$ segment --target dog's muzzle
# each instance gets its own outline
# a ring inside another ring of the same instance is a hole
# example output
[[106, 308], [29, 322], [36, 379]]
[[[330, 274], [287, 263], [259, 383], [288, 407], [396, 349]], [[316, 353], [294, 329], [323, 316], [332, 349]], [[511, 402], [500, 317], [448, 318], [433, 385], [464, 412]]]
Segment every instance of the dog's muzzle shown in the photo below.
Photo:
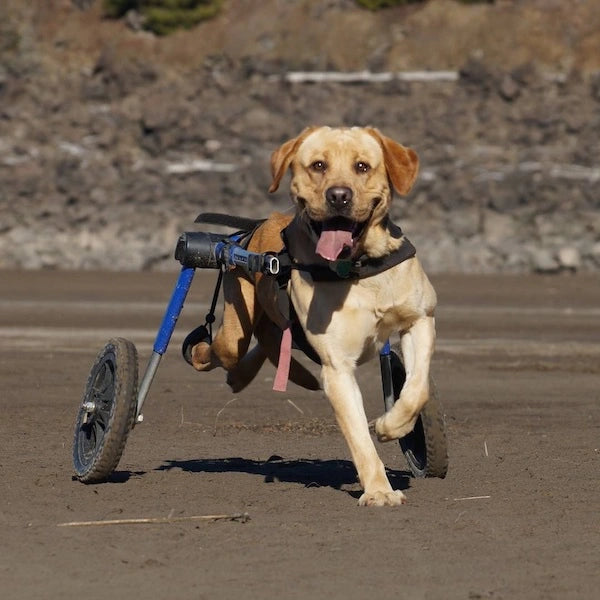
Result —
[[323, 258], [329, 261], [334, 261], [349, 258], [356, 243], [365, 230], [378, 202], [374, 201], [370, 214], [364, 221], [355, 221], [349, 217], [353, 208], [353, 190], [345, 186], [332, 186], [325, 191], [325, 198], [329, 211], [330, 217], [319, 221], [311, 219], [310, 224], [318, 239], [315, 252]]

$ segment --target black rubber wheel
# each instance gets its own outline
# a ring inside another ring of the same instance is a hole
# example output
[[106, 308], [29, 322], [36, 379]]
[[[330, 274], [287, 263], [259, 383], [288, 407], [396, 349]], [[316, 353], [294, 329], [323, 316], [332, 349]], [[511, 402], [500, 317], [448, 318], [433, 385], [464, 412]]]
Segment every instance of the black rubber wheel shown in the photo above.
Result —
[[[444, 413], [433, 378], [430, 377], [430, 397], [418, 417], [413, 431], [399, 440], [400, 445], [410, 469], [414, 476], [419, 478], [430, 477], [445, 478], [448, 468], [448, 456], [446, 430]], [[398, 347], [395, 345], [391, 353], [392, 381], [395, 401], [397, 400], [406, 378], [406, 374]]]
[[78, 413], [75, 427], [73, 449], [73, 462], [77, 478], [84, 483], [98, 483], [107, 480], [116, 467], [121, 457], [129, 433], [133, 426], [137, 408], [138, 364], [137, 352], [133, 343], [123, 338], [115, 338], [110, 340], [98, 355], [89, 374], [81, 406]]

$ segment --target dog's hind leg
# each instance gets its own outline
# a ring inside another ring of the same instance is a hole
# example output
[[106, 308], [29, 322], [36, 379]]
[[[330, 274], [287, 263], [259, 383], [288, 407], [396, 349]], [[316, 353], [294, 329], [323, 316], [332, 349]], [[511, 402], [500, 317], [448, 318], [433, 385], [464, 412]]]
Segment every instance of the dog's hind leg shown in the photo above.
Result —
[[254, 285], [244, 277], [235, 271], [225, 273], [223, 280], [223, 291], [225, 303], [222, 323], [218, 329], [211, 344], [204, 341], [197, 344], [192, 348], [191, 355], [192, 364], [198, 371], [210, 370], [218, 366], [224, 367], [228, 372], [235, 368], [239, 361], [247, 353], [257, 315], [260, 309], [256, 306]]
[[[277, 367], [279, 356], [279, 346], [281, 342], [282, 332], [275, 324], [270, 321], [266, 315], [262, 314], [258, 320], [255, 333], [259, 343], [238, 360], [236, 365], [228, 369], [227, 382], [233, 392], [237, 393], [243, 389], [253, 380], [267, 358]], [[300, 363], [296, 359], [292, 358], [290, 366], [289, 379], [298, 385], [310, 390], [319, 390], [320, 386], [318, 379]]]
[[434, 347], [435, 337], [435, 325], [433, 316], [424, 316], [417, 320], [408, 331], [404, 333], [401, 340], [404, 363], [406, 374], [406, 380], [400, 394], [399, 398], [391, 409], [376, 421], [375, 428], [379, 441], [388, 441], [400, 438], [412, 431], [419, 413], [429, 398], [429, 377], [430, 363]]
[[260, 344], [256, 344], [252, 349], [245, 354], [234, 368], [228, 371], [227, 378], [227, 383], [231, 388], [232, 392], [237, 393], [246, 387], [254, 378], [266, 360], [267, 356]]

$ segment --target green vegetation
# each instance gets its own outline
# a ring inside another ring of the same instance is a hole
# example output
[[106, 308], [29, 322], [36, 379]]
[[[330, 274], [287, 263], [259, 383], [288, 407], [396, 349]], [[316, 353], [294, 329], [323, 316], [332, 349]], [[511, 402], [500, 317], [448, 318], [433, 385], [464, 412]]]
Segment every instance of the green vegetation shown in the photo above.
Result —
[[[112, 18], [122, 18], [129, 10], [135, 10], [140, 14], [142, 27], [159, 35], [165, 35], [179, 28], [191, 28], [204, 20], [212, 18], [219, 12], [223, 0], [103, 0], [103, 9], [105, 16]], [[356, 0], [357, 4], [362, 7], [374, 11], [389, 7], [421, 3], [427, 0]], [[493, 3], [494, 0], [457, 0], [463, 3]]]
[[144, 28], [159, 35], [165, 35], [179, 28], [190, 28], [202, 21], [213, 17], [217, 14], [221, 6], [222, 0], [104, 0], [103, 4], [104, 14], [109, 17], [120, 18], [130, 10], [137, 10], [142, 18]]
[[[405, 5], [425, 2], [427, 0], [356, 0], [359, 5], [373, 11], [388, 7]], [[493, 3], [495, 0], [458, 0], [458, 1], [466, 4], [475, 3]]]

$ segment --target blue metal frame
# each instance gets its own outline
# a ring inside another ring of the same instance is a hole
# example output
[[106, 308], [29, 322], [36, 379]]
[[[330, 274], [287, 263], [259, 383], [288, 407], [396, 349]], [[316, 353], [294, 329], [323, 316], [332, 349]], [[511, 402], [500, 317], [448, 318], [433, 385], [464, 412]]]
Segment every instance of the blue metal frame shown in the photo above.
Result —
[[[163, 355], [167, 349], [193, 280], [195, 272], [195, 267], [183, 265], [154, 342], [153, 351], [146, 369], [140, 382], [137, 400], [136, 422], [141, 422], [143, 418], [141, 411], [150, 387]], [[235, 234], [227, 240], [216, 244], [215, 253], [221, 265], [230, 266], [239, 266], [246, 269], [250, 268], [249, 259], [257, 255], [235, 244], [241, 237]], [[393, 405], [395, 400], [393, 387], [391, 363], [391, 347], [388, 339], [380, 350], [380, 363], [383, 385], [384, 403], [388, 411]]]
[[192, 283], [195, 272], [195, 268], [189, 267], [183, 267], [181, 271], [155, 340], [153, 351], [161, 355], [165, 353], [182, 309], [188, 292]]
[[184, 266], [181, 271], [154, 342], [153, 351], [146, 369], [139, 385], [137, 400], [136, 423], [143, 422], [143, 417], [141, 411], [150, 387], [161, 360], [162, 356], [166, 351], [185, 301], [188, 292], [192, 283], [195, 272], [195, 268]]

